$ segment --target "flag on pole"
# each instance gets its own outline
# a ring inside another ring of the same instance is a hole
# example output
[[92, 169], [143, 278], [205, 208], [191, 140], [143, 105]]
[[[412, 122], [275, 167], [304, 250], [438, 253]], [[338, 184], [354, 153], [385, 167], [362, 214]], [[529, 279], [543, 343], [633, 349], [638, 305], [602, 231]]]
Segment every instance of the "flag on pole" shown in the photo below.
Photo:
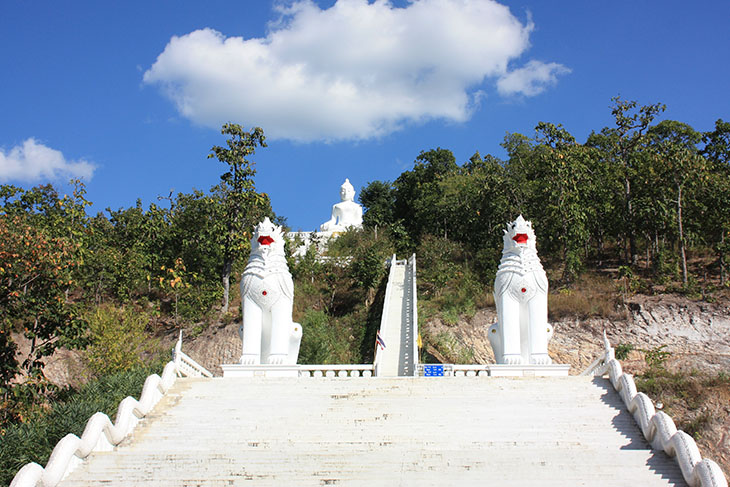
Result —
[[383, 339], [381, 337], [379, 333], [379, 331], [377, 331], [376, 334], [376, 343], [382, 348], [380, 349], [385, 349], [386, 347], [386, 346]]

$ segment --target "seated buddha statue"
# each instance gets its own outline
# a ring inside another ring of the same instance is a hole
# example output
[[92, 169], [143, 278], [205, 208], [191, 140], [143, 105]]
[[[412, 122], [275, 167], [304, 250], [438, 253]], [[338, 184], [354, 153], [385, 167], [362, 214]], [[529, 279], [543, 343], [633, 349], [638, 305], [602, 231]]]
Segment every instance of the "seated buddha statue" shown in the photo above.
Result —
[[320, 232], [340, 232], [352, 227], [358, 228], [362, 228], [363, 214], [363, 210], [361, 205], [354, 202], [355, 190], [347, 178], [340, 188], [341, 202], [333, 205], [331, 219], [321, 225]]

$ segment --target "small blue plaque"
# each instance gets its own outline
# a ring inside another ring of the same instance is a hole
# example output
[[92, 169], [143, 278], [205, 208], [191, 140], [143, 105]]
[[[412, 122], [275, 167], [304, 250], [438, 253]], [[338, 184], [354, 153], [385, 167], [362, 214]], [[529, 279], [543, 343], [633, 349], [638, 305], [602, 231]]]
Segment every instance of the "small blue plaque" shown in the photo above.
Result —
[[424, 365], [424, 376], [429, 377], [444, 377], [444, 365]]

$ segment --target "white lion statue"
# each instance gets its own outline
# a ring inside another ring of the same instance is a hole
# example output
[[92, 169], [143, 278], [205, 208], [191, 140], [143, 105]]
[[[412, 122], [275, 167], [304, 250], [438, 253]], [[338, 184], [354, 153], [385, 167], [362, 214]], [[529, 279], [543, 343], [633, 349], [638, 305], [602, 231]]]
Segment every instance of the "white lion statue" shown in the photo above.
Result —
[[504, 234], [504, 246], [502, 258], [495, 278], [494, 295], [498, 317], [498, 322], [490, 327], [488, 336], [498, 364], [529, 364], [546, 365], [552, 362], [548, 354], [548, 342], [552, 336], [553, 331], [547, 320], [547, 303], [548, 283], [546, 275], [537, 254], [535, 235], [531, 222], [524, 220], [521, 214], [514, 222], [508, 224]]
[[241, 280], [241, 293], [243, 316], [243, 323], [241, 332], [243, 344], [241, 360], [241, 364], [247, 365], [264, 364], [296, 364], [302, 335], [302, 326], [292, 321], [293, 297], [293, 281], [287, 265], [284, 253], [284, 240], [281, 227], [273, 224], [268, 217], [256, 227], [251, 243], [251, 254]]

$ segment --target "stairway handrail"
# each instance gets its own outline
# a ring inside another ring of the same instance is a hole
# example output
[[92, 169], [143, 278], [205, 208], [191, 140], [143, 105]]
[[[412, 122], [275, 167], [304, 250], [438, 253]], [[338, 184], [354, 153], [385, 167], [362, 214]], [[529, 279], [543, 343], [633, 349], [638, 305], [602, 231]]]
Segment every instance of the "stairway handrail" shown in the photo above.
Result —
[[419, 352], [418, 347], [419, 334], [418, 321], [417, 296], [416, 262], [416, 255], [414, 252], [408, 262], [410, 267], [409, 271], [410, 279], [410, 288], [411, 296], [410, 303], [411, 309], [409, 315], [411, 317], [412, 343], [413, 371], [413, 377], [418, 375]]
[[727, 479], [717, 463], [701, 456], [695, 440], [682, 430], [678, 430], [672, 418], [662, 411], [657, 412], [650, 398], [645, 394], [637, 391], [632, 375], [623, 372], [621, 364], [615, 357], [615, 351], [611, 346], [604, 331], [604, 355], [588, 367], [581, 375], [604, 375], [607, 371], [612, 386], [617, 391], [645, 437], [654, 449], [660, 449], [676, 460], [679, 465], [685, 480], [691, 487], [728, 487]]
[[80, 438], [73, 434], [68, 434], [57, 443], [50, 456], [45, 468], [34, 462], [26, 464], [15, 476], [9, 487], [34, 487], [39, 483], [45, 487], [54, 487], [88, 456], [95, 451], [109, 451], [129, 435], [141, 418], [147, 415], [176, 381], [176, 366], [174, 361], [169, 361], [164, 368], [162, 375], [152, 374], [146, 378], [139, 401], [130, 396], [121, 401], [118, 408], [115, 423], [104, 413], [98, 412], [91, 416]]
[[[396, 254], [394, 253], [390, 259], [390, 266], [386, 288], [380, 325], [376, 333], [380, 333], [382, 339], [384, 325], [387, 321], [388, 312], [390, 307], [390, 294], [394, 272], [397, 262]], [[374, 376], [379, 376], [379, 370], [382, 359], [381, 347], [376, 343], [376, 348], [373, 366]]]
[[179, 333], [179, 338], [173, 350], [173, 358], [178, 376], [197, 377], [203, 377], [212, 378], [213, 374], [189, 356], [182, 351], [182, 329]]
[[55, 487], [90, 454], [95, 451], [110, 451], [130, 434], [141, 419], [148, 414], [173, 385], [177, 378], [183, 375], [195, 377], [212, 377], [211, 373], [188, 356], [182, 352], [182, 330], [173, 351], [173, 360], [165, 365], [162, 375], [152, 374], [146, 378], [139, 400], [129, 396], [120, 402], [114, 424], [106, 414], [98, 412], [91, 416], [80, 438], [73, 434], [68, 434], [56, 444], [46, 464], [45, 468], [34, 462], [28, 463], [19, 470], [9, 487], [34, 487], [39, 483], [45, 487]]

